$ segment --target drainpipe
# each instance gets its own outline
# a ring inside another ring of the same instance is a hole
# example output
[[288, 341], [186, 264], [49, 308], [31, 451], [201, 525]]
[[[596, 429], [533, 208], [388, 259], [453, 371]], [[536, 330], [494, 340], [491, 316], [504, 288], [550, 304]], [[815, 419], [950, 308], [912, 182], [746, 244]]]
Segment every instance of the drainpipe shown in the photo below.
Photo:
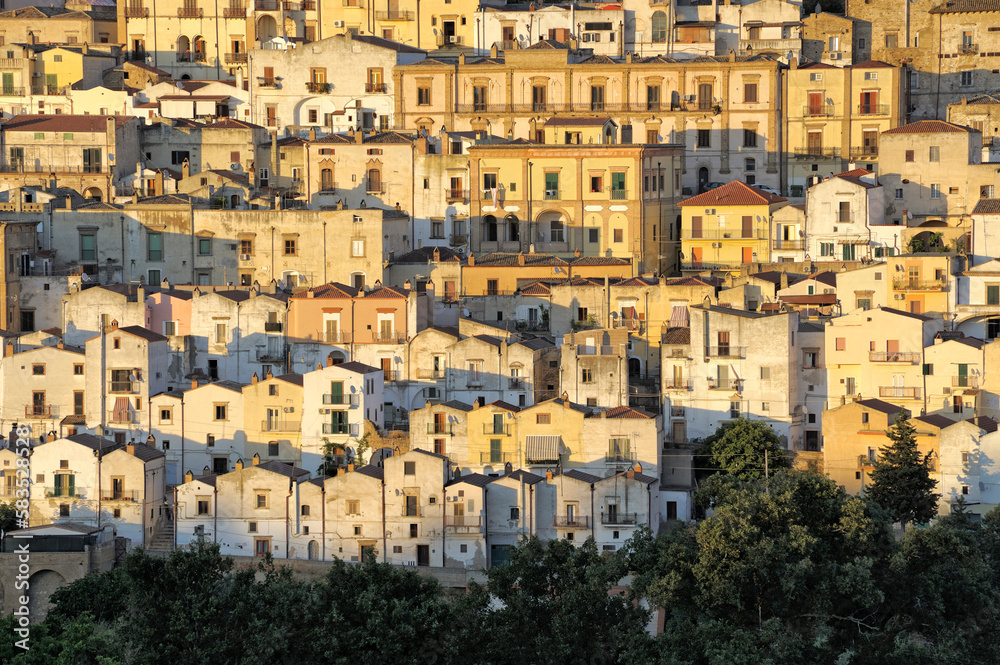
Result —
[[218, 512], [218, 491], [217, 486], [214, 490], [213, 520], [213, 544], [218, 542], [217, 538], [218, 534], [217, 526]]
[[529, 496], [528, 515], [528, 524], [529, 536], [534, 536], [534, 513], [533, 515], [534, 499], [533, 494], [534, 490], [534, 486], [530, 484], [529, 489]]
[[381, 483], [382, 497], [382, 528], [383, 550], [383, 563], [387, 563], [387, 546], [386, 523], [386, 503], [385, 494], [386, 488], [384, 478]]
[[322, 540], [321, 551], [321, 560], [325, 561], [326, 534], [325, 503], [325, 482], [321, 487], [321, 520], [322, 518], [321, 527]]
[[172, 536], [173, 544], [173, 548], [176, 549], [177, 545], [177, 529], [178, 523], [177, 500], [177, 489], [176, 484], [173, 491], [173, 532]]
[[180, 478], [183, 479], [186, 472], [185, 461], [185, 404], [182, 392], [181, 401], [181, 461]]
[[596, 540], [596, 536], [595, 532], [596, 528], [596, 515], [594, 511], [594, 492], [595, 486], [592, 482], [590, 485], [591, 495], [591, 537]]

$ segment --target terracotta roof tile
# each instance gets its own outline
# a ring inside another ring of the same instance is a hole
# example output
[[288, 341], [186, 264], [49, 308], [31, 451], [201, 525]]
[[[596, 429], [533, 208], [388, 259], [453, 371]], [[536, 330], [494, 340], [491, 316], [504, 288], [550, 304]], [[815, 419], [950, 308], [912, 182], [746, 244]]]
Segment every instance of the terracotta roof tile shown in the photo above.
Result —
[[788, 201], [784, 197], [778, 196], [750, 186], [740, 181], [734, 181], [719, 187], [681, 201], [677, 205], [682, 206], [747, 205], [768, 205]]
[[68, 114], [48, 115], [39, 115], [21, 114], [11, 118], [0, 126], [3, 131], [34, 131], [81, 132], [104, 133], [107, 129], [107, 118], [115, 118], [116, 127], [120, 127], [130, 120], [136, 120], [131, 116], [87, 115], [72, 115]]
[[968, 128], [952, 123], [941, 120], [920, 120], [883, 132], [883, 135], [904, 134], [925, 134], [948, 133], [968, 133], [972, 131]]
[[1000, 11], [1000, 0], [949, 0], [929, 10], [930, 14], [961, 13], [988, 12], [995, 12]]
[[996, 198], [983, 198], [978, 201], [972, 212], [974, 214], [1000, 214], [1000, 199]]
[[599, 417], [621, 419], [652, 419], [656, 416], [643, 410], [629, 406], [619, 406], [589, 415], [588, 417], [593, 418]]

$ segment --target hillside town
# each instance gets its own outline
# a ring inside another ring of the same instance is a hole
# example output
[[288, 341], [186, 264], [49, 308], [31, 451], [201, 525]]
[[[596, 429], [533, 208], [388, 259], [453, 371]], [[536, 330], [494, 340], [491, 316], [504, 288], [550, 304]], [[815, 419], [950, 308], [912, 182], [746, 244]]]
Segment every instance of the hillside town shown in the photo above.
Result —
[[[0, 435], [0, 502], [23, 502], [28, 519], [18, 524], [55, 558], [31, 582], [43, 590], [31, 610], [43, 616], [50, 592], [93, 571], [109, 570], [138, 549], [164, 557], [211, 543], [223, 556], [412, 566], [466, 579], [509, 561], [522, 540], [590, 542], [602, 553], [620, 552], [633, 537], [706, 518], [696, 498], [708, 463], [702, 447], [733, 423], [759, 423], [795, 469], [818, 471], [853, 496], [866, 497], [895, 423], [906, 420], [935, 487], [934, 517], [968, 511], [977, 522], [1000, 504], [1000, 133], [1000, 5], [988, 0], [848, 1], [835, 13], [794, 0], [624, 0], [612, 3], [481, 0], [235, 0], [212, 4], [194, 0], [8, 0], [0, 14]], [[16, 610], [14, 576], [0, 575], [2, 614]]]

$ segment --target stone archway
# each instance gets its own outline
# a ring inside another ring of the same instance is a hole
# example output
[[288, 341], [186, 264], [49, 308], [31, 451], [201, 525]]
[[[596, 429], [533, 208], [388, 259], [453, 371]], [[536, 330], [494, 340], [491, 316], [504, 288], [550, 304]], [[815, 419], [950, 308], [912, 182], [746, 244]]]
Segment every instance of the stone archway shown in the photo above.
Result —
[[29, 596], [29, 608], [31, 620], [35, 622], [40, 621], [44, 618], [51, 606], [50, 598], [55, 591], [67, 583], [64, 577], [59, 573], [49, 569], [36, 571], [28, 580], [31, 592]]

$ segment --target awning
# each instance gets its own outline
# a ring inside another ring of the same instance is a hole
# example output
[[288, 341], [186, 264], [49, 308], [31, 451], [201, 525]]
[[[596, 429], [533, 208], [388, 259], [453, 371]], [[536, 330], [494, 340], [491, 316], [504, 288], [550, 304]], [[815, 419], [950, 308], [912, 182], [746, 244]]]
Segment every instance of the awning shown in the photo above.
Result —
[[526, 438], [526, 461], [529, 463], [555, 463], [559, 461], [559, 453], [562, 447], [561, 435], [528, 435]]
[[116, 398], [113, 414], [113, 423], [125, 423], [129, 422], [129, 413], [130, 405], [128, 397], [119, 397]]
[[686, 305], [673, 306], [669, 326], [670, 327], [689, 327], [689, 313]]

